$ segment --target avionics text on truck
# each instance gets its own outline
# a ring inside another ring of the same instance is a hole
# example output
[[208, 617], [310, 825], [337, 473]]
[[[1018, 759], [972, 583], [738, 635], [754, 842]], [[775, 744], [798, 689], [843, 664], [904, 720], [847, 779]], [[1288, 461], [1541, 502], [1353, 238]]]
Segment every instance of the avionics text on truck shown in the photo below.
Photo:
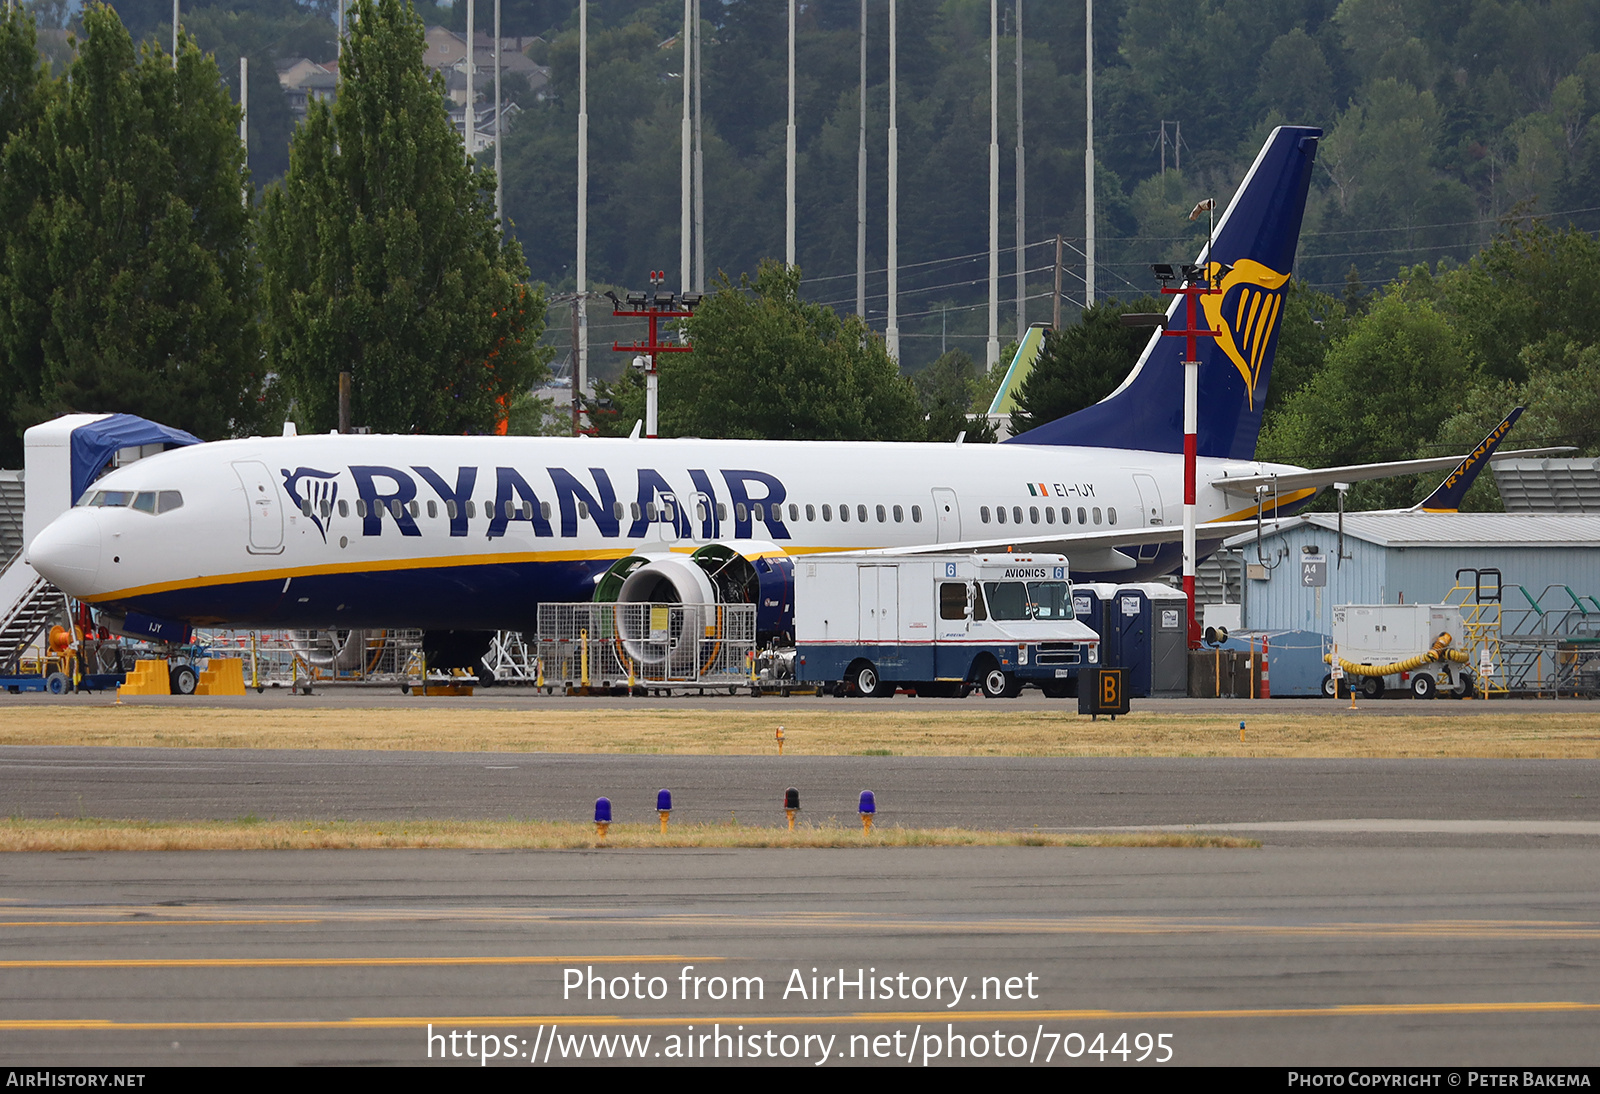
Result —
[[1054, 698], [1075, 695], [1078, 669], [1099, 665], [1099, 634], [1074, 618], [1066, 556], [1010, 554], [930, 555], [907, 559], [835, 555], [804, 560], [795, 567], [795, 674], [798, 681], [840, 685], [843, 690], [867, 697], [892, 696], [897, 689], [913, 690], [919, 695], [960, 697], [979, 687], [989, 698], [1015, 697], [1030, 683]]

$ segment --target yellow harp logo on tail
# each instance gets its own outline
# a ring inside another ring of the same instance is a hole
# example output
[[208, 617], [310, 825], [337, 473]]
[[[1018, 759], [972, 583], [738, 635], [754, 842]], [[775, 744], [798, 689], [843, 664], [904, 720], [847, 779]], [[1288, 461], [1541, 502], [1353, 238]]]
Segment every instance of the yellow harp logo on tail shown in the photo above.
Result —
[[[1219, 294], [1200, 296], [1208, 326], [1220, 332], [1215, 342], [1227, 355], [1245, 381], [1252, 410], [1258, 380], [1272, 334], [1281, 315], [1285, 286], [1290, 278], [1252, 260], [1242, 258], [1222, 280]], [[1214, 273], [1218, 264], [1212, 263], [1208, 268]]]

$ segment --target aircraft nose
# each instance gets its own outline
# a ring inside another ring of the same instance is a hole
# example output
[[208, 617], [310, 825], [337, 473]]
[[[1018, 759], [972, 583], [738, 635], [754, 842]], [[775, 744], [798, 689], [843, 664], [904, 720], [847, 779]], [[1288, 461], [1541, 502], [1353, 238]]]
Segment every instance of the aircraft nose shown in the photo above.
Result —
[[93, 513], [85, 510], [70, 510], [47, 526], [30, 544], [26, 557], [33, 569], [57, 587], [72, 596], [81, 597], [91, 594], [100, 563], [101, 549], [100, 529]]

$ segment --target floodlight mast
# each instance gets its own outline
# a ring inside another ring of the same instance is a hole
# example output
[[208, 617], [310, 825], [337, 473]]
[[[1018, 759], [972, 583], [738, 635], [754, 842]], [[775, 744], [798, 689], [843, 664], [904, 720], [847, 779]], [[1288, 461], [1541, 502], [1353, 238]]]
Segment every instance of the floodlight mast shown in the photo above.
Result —
[[703, 298], [701, 293], [661, 291], [666, 281], [666, 272], [652, 270], [649, 275], [653, 294], [628, 293], [626, 307], [612, 293], [607, 294], [614, 304], [613, 317], [644, 317], [649, 321], [647, 342], [613, 343], [613, 351], [639, 354], [645, 372], [647, 401], [644, 434], [650, 440], [658, 437], [659, 376], [657, 354], [664, 352], [690, 352], [694, 348], [688, 344], [661, 344], [658, 338], [658, 320], [665, 318], [689, 318]]
[[1184, 430], [1184, 477], [1183, 586], [1187, 607], [1187, 644], [1190, 649], [1200, 648], [1201, 635], [1196, 616], [1195, 584], [1196, 570], [1196, 480], [1198, 400], [1198, 338], [1217, 337], [1221, 331], [1198, 327], [1197, 300], [1199, 296], [1217, 294], [1222, 290], [1212, 287], [1207, 266], [1183, 266], [1183, 286], [1176, 288], [1169, 287], [1174, 275], [1170, 264], [1151, 267], [1161, 282], [1161, 294], [1183, 296], [1186, 300], [1186, 329], [1162, 330], [1162, 336], [1185, 337], [1183, 424]]

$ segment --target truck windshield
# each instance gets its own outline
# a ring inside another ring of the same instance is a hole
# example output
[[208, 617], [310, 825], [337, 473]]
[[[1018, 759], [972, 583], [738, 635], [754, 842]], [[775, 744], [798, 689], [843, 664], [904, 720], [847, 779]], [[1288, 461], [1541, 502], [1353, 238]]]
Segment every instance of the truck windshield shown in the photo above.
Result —
[[1069, 584], [1063, 581], [1041, 581], [1037, 582], [983, 582], [983, 588], [991, 616], [997, 620], [1021, 620], [1034, 619], [1065, 620], [1073, 618]]

